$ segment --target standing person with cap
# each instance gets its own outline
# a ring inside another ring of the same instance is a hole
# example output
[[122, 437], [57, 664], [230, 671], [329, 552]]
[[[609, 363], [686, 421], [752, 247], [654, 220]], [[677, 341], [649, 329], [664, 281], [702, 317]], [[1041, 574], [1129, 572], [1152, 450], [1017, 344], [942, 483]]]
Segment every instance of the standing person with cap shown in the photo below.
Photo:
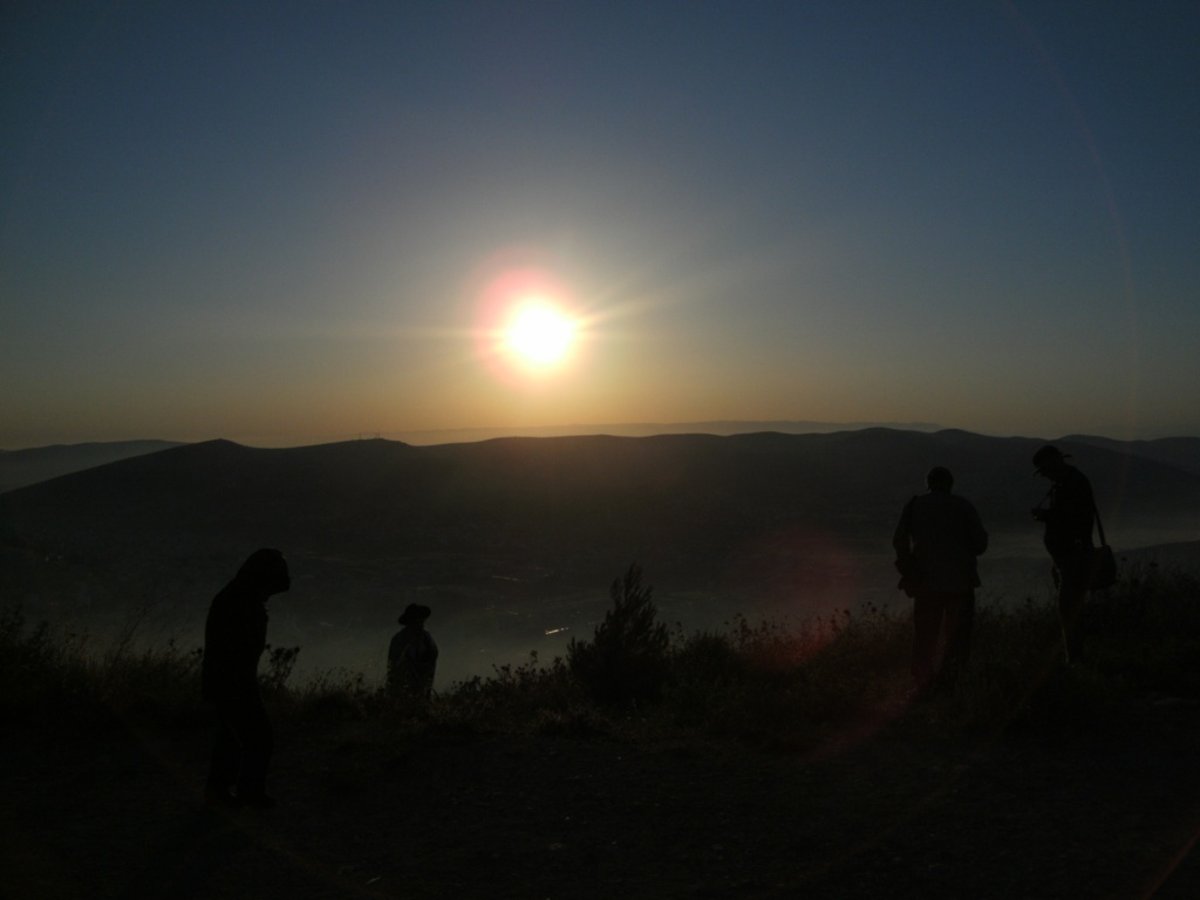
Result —
[[1065, 461], [1071, 457], [1052, 445], [1045, 445], [1036, 452], [1032, 460], [1037, 474], [1048, 479], [1052, 484], [1044, 500], [1032, 511], [1034, 519], [1045, 524], [1044, 544], [1053, 561], [1059, 613], [1067, 665], [1078, 662], [1081, 656], [1082, 642], [1080, 619], [1090, 582], [1094, 552], [1092, 535], [1095, 519], [1095, 501], [1090, 481], [1077, 469]]
[[395, 696], [406, 696], [426, 701], [430, 698], [434, 680], [438, 655], [438, 648], [432, 636], [424, 627], [424, 623], [432, 613], [428, 606], [410, 603], [397, 621], [404, 627], [391, 640], [388, 653], [387, 684], [389, 693]]
[[[952, 494], [953, 475], [946, 467], [936, 466], [926, 475], [927, 493], [914, 496], [905, 506], [893, 536], [896, 564], [903, 576], [899, 587], [914, 598], [914, 636], [912, 671], [918, 697], [937, 689], [952, 690], [967, 663], [975, 610], [975, 588], [980, 585], [976, 558], [987, 550], [988, 535], [972, 502]], [[937, 665], [938, 638], [943, 636], [944, 644], [941, 666]]]
[[216, 710], [217, 734], [205, 791], [206, 803], [216, 806], [253, 806], [267, 809], [276, 803], [265, 791], [266, 774], [273, 749], [273, 732], [259, 693], [257, 666], [265, 647], [268, 621], [267, 602], [271, 595], [289, 590], [290, 578], [286, 560], [278, 549], [261, 548], [249, 556], [229, 583], [215, 596], [207, 616], [202, 671], [202, 695]]

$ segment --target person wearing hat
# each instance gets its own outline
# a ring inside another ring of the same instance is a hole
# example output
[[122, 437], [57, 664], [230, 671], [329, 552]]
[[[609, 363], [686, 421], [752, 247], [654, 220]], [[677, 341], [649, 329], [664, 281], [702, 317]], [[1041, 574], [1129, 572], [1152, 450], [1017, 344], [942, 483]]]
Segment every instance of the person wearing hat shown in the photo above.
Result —
[[404, 627], [393, 636], [389, 646], [387, 676], [388, 693], [398, 697], [409, 697], [425, 701], [430, 698], [434, 680], [438, 655], [438, 648], [432, 636], [423, 626], [432, 612], [428, 606], [410, 603], [397, 621]]
[[[976, 558], [987, 550], [988, 535], [972, 502], [952, 494], [953, 476], [947, 468], [937, 465], [926, 474], [927, 493], [915, 496], [905, 505], [892, 539], [902, 577], [899, 587], [914, 599], [914, 635], [912, 670], [917, 696], [953, 688], [968, 660], [975, 607], [975, 590], [980, 584]], [[940, 666], [936, 663], [939, 637], [945, 642]]]
[[1071, 457], [1049, 443], [1038, 450], [1032, 460], [1036, 473], [1052, 482], [1050, 490], [1040, 504], [1032, 510], [1035, 520], [1044, 523], [1044, 544], [1053, 561], [1055, 582], [1058, 590], [1058, 606], [1067, 664], [1079, 661], [1082, 648], [1080, 619], [1089, 586], [1094, 550], [1092, 535], [1095, 519], [1094, 495], [1089, 480], [1076, 468], [1065, 461]]
[[265, 647], [268, 621], [267, 602], [271, 595], [289, 590], [290, 578], [286, 560], [278, 549], [262, 548], [249, 555], [235, 576], [213, 599], [206, 619], [204, 651], [202, 661], [202, 696], [216, 711], [217, 733], [205, 790], [205, 802], [213, 806], [248, 806], [268, 808], [276, 804], [265, 792], [266, 775], [273, 748], [272, 729], [259, 693], [257, 666]]

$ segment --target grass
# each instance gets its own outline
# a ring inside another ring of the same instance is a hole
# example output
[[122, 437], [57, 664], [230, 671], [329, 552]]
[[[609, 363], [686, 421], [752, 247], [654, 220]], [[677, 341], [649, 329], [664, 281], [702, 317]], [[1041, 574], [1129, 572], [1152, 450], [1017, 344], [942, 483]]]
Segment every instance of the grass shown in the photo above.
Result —
[[151, 651], [134, 651], [129, 635], [102, 652], [92, 652], [87, 635], [54, 632], [45, 622], [29, 628], [19, 608], [0, 611], [0, 709], [14, 722], [81, 721], [92, 726], [129, 718], [160, 724], [178, 724], [201, 712], [197, 698], [202, 650], [184, 651], [171, 640], [165, 647]]
[[[649, 593], [629, 576], [613, 585], [614, 609], [605, 632], [609, 645], [575, 644], [573, 659], [542, 662], [534, 653], [524, 665], [498, 667], [490, 677], [458, 682], [426, 703], [392, 699], [352, 670], [332, 670], [294, 687], [289, 679], [300, 648], [271, 648], [264, 658], [260, 683], [273, 715], [289, 721], [382, 720], [405, 727], [578, 736], [612, 734], [728, 739], [773, 749], [808, 750], [855, 724], [885, 719], [901, 706], [907, 687], [912, 622], [905, 616], [876, 608], [841, 613], [796, 629], [737, 618], [723, 630], [670, 636], [655, 620]], [[971, 665], [954, 693], [924, 706], [924, 722], [952, 732], [1081, 729], [1126, 720], [1146, 699], [1200, 698], [1200, 582], [1194, 576], [1148, 567], [1129, 571], [1115, 588], [1090, 600], [1085, 619], [1086, 663], [1069, 671], [1061, 668], [1057, 619], [1050, 602], [984, 607], [977, 614]], [[201, 650], [175, 646], [135, 650], [130, 635], [101, 653], [92, 649], [86, 636], [57, 633], [11, 609], [0, 614], [0, 711], [11, 722], [82, 722], [91, 726], [132, 721], [160, 726], [181, 726], [208, 720], [198, 692]], [[628, 676], [623, 663], [659, 679], [653, 690], [605, 691], [606, 683]], [[622, 654], [612, 635], [636, 651]], [[620, 622], [621, 608], [637, 616]]]

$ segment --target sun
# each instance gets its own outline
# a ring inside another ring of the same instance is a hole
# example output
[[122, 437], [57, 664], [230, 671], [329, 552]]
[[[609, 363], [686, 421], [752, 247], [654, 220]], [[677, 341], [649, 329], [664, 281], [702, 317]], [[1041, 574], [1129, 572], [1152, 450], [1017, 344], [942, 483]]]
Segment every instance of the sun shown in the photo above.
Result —
[[516, 306], [503, 332], [503, 344], [509, 354], [531, 368], [540, 369], [551, 367], [565, 360], [574, 344], [576, 327], [575, 323], [557, 307], [549, 301], [539, 298], [531, 298]]
[[591, 339], [591, 318], [569, 285], [549, 271], [538, 267], [504, 267], [481, 279], [476, 312], [476, 326], [473, 331], [477, 356], [492, 376], [519, 390], [569, 383], [582, 372]]

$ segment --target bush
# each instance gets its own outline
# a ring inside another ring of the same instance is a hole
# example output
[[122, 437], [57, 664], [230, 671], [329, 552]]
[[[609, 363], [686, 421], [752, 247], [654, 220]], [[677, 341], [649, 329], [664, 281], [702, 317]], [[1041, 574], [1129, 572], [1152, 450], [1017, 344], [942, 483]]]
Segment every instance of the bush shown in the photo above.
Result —
[[655, 701], [660, 697], [670, 669], [669, 660], [670, 637], [666, 626], [656, 621], [657, 612], [652, 600], [652, 587], [642, 587], [640, 568], [634, 563], [622, 578], [614, 581], [609, 591], [614, 605], [597, 628], [592, 642], [572, 640], [568, 646], [567, 664], [572, 677], [598, 703], [618, 706]]
[[672, 665], [677, 681], [683, 684], [693, 684], [703, 689], [715, 688], [741, 679], [745, 675], [748, 665], [747, 658], [727, 635], [704, 630], [685, 638], [673, 654]]
[[266, 671], [258, 675], [260, 685], [266, 692], [278, 694], [282, 692], [292, 672], [301, 649], [299, 646], [291, 647], [273, 647], [268, 643], [265, 648], [267, 652], [267, 662]]
[[[272, 651], [270, 671], [282, 674], [274, 687], [274, 699], [279, 709], [288, 715], [308, 721], [354, 721], [366, 719], [389, 707], [390, 701], [382, 689], [367, 687], [365, 675], [343, 668], [332, 668], [314, 674], [303, 687], [296, 689], [287, 688], [284, 683], [290, 673], [291, 665], [300, 648], [278, 648]], [[291, 655], [277, 657], [282, 650]]]
[[1132, 566], [1113, 589], [1091, 596], [1083, 612], [1085, 656], [1100, 672], [1123, 675], [1135, 688], [1185, 697], [1200, 697], [1200, 579], [1190, 573], [1161, 568], [1153, 564]]
[[564, 736], [584, 736], [602, 732], [602, 720], [580, 691], [563, 660], [557, 657], [548, 665], [540, 664], [536, 651], [531, 651], [528, 662], [515, 666], [506, 664], [493, 667], [493, 675], [486, 678], [476, 676], [453, 685], [449, 690], [435, 695], [426, 715], [435, 727], [461, 733], [474, 733], [486, 730], [523, 731]]

